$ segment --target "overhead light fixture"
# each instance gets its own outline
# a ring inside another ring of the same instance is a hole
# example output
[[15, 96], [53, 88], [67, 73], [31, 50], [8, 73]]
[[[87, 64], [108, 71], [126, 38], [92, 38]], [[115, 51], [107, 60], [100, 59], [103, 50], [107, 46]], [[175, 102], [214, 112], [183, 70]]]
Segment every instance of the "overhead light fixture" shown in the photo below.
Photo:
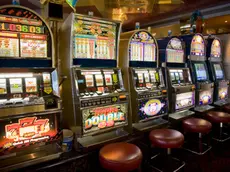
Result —
[[227, 21], [226, 19], [225, 23], [229, 22]]
[[138, 11], [140, 11], [140, 8], [137, 8]]

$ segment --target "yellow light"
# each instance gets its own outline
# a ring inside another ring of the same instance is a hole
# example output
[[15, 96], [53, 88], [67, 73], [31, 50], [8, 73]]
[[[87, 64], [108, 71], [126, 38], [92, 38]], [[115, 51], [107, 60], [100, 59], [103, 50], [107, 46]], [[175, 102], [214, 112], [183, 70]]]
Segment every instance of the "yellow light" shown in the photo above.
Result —
[[227, 21], [226, 19], [225, 23], [229, 22]]

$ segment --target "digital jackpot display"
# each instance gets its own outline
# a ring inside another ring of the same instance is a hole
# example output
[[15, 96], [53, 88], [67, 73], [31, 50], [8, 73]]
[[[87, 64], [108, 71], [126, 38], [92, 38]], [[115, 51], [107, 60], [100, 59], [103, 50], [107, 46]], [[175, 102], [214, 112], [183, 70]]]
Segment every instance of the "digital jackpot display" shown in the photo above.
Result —
[[51, 58], [51, 39], [48, 28], [42, 20], [36, 15], [30, 11], [22, 8], [12, 7], [7, 7], [0, 10], [0, 57], [6, 57], [17, 58], [21, 57], [26, 58]]
[[127, 119], [128, 105], [126, 104], [114, 104], [116, 105], [111, 105], [107, 106], [85, 109], [82, 111], [83, 125], [83, 133], [86, 134], [113, 127], [119, 127], [127, 124]]
[[166, 62], [169, 63], [183, 63], [184, 61], [184, 51], [182, 46], [182, 42], [177, 38], [172, 38], [169, 42], [166, 49]]
[[140, 61], [151, 62], [155, 62], [156, 60], [156, 46], [155, 41], [151, 35], [147, 32], [143, 31], [138, 31], [140, 32], [136, 32], [134, 36], [131, 39], [131, 41], [129, 47], [129, 53], [130, 61]]
[[93, 22], [85, 18], [76, 16], [75, 21], [74, 20], [73, 45], [74, 49], [73, 50], [73, 58], [82, 59], [98, 59], [111, 60], [115, 60], [116, 58], [116, 46], [117, 42], [116, 37], [117, 27], [115, 23], [106, 23], [99, 21], [93, 21]]
[[209, 56], [216, 58], [220, 58], [221, 54], [221, 45], [219, 40], [218, 39], [214, 39], [216, 40], [213, 40], [211, 48], [211, 55]]
[[204, 43], [205, 44], [204, 40], [201, 35], [195, 35], [192, 40], [191, 45], [191, 50], [190, 54], [192, 55], [201, 56], [205, 56], [205, 47]]

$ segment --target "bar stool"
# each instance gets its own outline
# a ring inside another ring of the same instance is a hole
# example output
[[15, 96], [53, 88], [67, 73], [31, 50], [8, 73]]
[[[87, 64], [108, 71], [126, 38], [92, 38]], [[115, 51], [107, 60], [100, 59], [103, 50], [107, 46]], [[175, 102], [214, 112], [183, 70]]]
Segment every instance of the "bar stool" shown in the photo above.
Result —
[[218, 134], [213, 136], [213, 139], [219, 142], [223, 142], [229, 139], [230, 139], [230, 135], [228, 133], [224, 132], [223, 131], [223, 124], [225, 124], [230, 123], [230, 114], [224, 112], [214, 111], [209, 111], [206, 116], [208, 120], [212, 122], [212, 123], [216, 123], [219, 124], [220, 128], [219, 126], [219, 132]]
[[198, 133], [199, 135], [199, 139], [198, 143], [192, 144], [191, 142], [187, 142], [187, 139], [183, 147], [184, 149], [189, 151], [198, 155], [202, 155], [204, 154], [211, 149], [211, 146], [207, 145], [209, 144], [202, 143], [202, 137], [204, 134], [208, 134], [211, 131], [212, 125], [209, 121], [203, 119], [197, 118], [190, 118], [185, 120], [182, 122], [183, 130], [184, 128], [184, 133]]
[[[184, 141], [184, 137], [183, 134], [178, 131], [171, 129], [157, 129], [150, 132], [149, 137], [150, 140], [152, 145], [159, 148], [163, 148], [167, 149], [167, 157], [165, 158], [161, 158], [159, 155], [161, 154], [154, 155], [156, 156], [151, 157], [151, 167], [158, 171], [177, 171], [184, 167], [185, 165], [185, 163], [171, 156], [171, 149], [174, 148], [179, 148], [183, 145]], [[164, 163], [166, 159], [167, 161], [168, 162]], [[158, 163], [155, 164], [154, 161]], [[159, 161], [156, 160], [159, 159]]]
[[142, 153], [141, 151], [136, 145], [128, 143], [122, 142], [118, 143], [112, 143], [105, 146], [100, 150], [99, 154], [99, 158], [101, 166], [105, 169], [110, 171], [119, 172], [125, 172], [132, 171], [138, 169], [140, 170], [140, 166], [142, 161]]

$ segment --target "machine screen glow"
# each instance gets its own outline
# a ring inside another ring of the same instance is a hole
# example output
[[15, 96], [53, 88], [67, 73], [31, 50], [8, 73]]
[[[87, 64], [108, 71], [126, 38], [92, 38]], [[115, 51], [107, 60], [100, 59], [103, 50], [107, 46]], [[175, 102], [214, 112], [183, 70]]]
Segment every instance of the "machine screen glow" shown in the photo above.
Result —
[[103, 76], [101, 75], [95, 75], [96, 83], [97, 86], [104, 86], [103, 81]]
[[195, 64], [195, 68], [197, 79], [198, 81], [203, 80], [207, 80], [208, 78], [207, 79], [207, 74], [205, 66], [203, 63], [195, 63], [194, 66]]
[[168, 44], [166, 50], [166, 61], [169, 63], [183, 63], [184, 61], [184, 51], [182, 46], [182, 42], [177, 38], [172, 38]]
[[201, 56], [205, 56], [205, 47], [204, 42], [205, 44], [203, 37], [200, 35], [198, 34], [194, 36], [191, 43], [191, 55]]
[[10, 80], [10, 92], [13, 93], [22, 93], [23, 92], [22, 88], [23, 90], [22, 85], [22, 79], [20, 78], [16, 78], [18, 79], [14, 78], [16, 79], [12, 78], [8, 80]]
[[6, 83], [6, 79], [0, 79], [0, 94], [6, 94], [7, 92]]
[[94, 132], [108, 128], [115, 127], [119, 126], [126, 125], [127, 121], [128, 104], [117, 104], [116, 105], [112, 105], [108, 106], [91, 108], [89, 109], [85, 109], [82, 111], [83, 125], [83, 133], [86, 134], [93, 132]]
[[28, 93], [33, 92], [37, 92], [37, 79], [35, 78], [25, 78], [25, 82], [26, 92]]
[[94, 82], [93, 75], [85, 75], [86, 83], [86, 87], [94, 87]]
[[221, 65], [222, 64], [213, 64], [214, 66], [215, 74], [217, 79], [223, 79], [224, 77], [223, 71]]
[[203, 91], [199, 93], [199, 105], [206, 105], [212, 103], [213, 94], [213, 90], [209, 90], [207, 91]]
[[219, 40], [218, 39], [214, 39], [216, 40], [213, 40], [211, 48], [211, 55], [209, 56], [213, 57], [218, 58], [221, 56], [221, 45]]

